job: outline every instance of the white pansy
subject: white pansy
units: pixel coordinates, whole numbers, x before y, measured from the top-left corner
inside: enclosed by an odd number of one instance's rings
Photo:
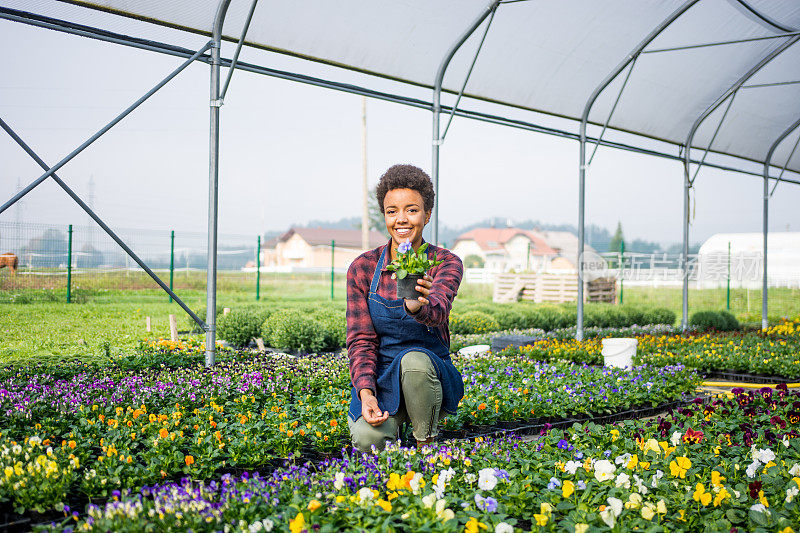
[[[570,475],[574,475],[576,473],[577,469],[583,466],[583,463],[579,461],[575,461],[571,460],[565,464],[565,471],[569,473]]]
[[[613,511],[616,518],[621,514],[623,507],[623,501],[617,498],[609,497],[607,500],[609,506]]]
[[[793,476],[800,476],[800,463],[795,463],[788,471],[789,474]]]
[[[753,455],[754,460],[756,460],[764,464],[774,460],[776,456],[772,450],[768,449],[763,449],[759,450],[756,450]]]
[[[630,476],[623,472],[618,475],[615,480],[615,486],[618,488],[623,487],[627,489],[630,488]]]
[[[342,489],[344,485],[344,481],[345,475],[343,472],[338,472],[335,474],[334,483],[334,487],[337,491]]]
[[[446,500],[440,498],[436,503],[436,509],[437,517],[445,521],[449,520],[455,517],[454,512],[450,509],[446,507]]]
[[[610,528],[614,528],[616,521],[616,517],[612,509],[607,508],[602,511],[601,510],[599,514],[604,523]]]
[[[625,453],[615,458],[615,464],[619,465],[622,464],[627,464],[631,457],[631,453]]]
[[[785,499],[786,503],[791,503],[798,494],[800,491],[800,487],[799,489],[796,485],[786,490],[786,497]]]
[[[679,445],[681,441],[682,435],[679,431],[675,431],[670,438],[670,442],[672,446],[677,446]]]
[[[473,483],[477,480],[477,476],[473,473],[467,473],[464,478],[467,483],[471,485]]]
[[[615,470],[614,466],[610,461],[606,460],[600,460],[594,463],[594,472],[595,478],[599,481],[605,481],[613,479]]]
[[[754,460],[746,469],[746,473],[749,478],[754,478],[761,464],[758,460]]]
[[[423,477],[421,473],[416,473],[413,478],[409,481],[409,485],[412,490],[413,494],[418,494],[420,489],[420,482]]]
[[[495,527],[494,533],[513,533],[514,529],[510,524],[503,522],[498,523]]]
[[[478,487],[482,490],[492,490],[496,486],[498,481],[495,472],[495,468],[486,468],[479,471]]]
[[[790,442],[788,438],[789,437],[785,435],[781,441],[785,448],[787,448],[790,446]]]
[[[266,518],[262,520],[262,524],[263,526],[265,531],[270,532],[272,531],[274,527],[274,522],[270,519]]]
[[[764,513],[768,512],[766,507],[761,503],[758,503],[751,506],[750,509],[752,511]]]
[[[426,508],[432,508],[435,503],[437,499],[436,495],[435,493],[431,493],[421,499],[423,503]]]
[[[358,497],[360,502],[363,503],[367,501],[372,500],[374,496],[372,489],[366,487],[362,487],[358,492]]]
[[[259,532],[263,530],[263,526],[261,522],[258,521],[251,524],[247,527],[250,533],[255,533]]]
[[[648,490],[644,483],[644,480],[637,475],[635,473],[633,476],[635,486],[638,492],[642,494],[647,494]]]

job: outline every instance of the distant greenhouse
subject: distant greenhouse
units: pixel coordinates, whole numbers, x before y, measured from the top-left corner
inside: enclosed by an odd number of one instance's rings
[[[762,283],[763,253],[763,238],[761,233],[724,233],[714,235],[705,241],[699,249],[697,269],[697,278],[698,288],[709,288],[725,286],[727,280],[730,260],[730,271],[731,287],[759,289]],[[771,232],[768,236],[768,254],[767,258],[768,284],[772,287],[800,287],[800,232]]]

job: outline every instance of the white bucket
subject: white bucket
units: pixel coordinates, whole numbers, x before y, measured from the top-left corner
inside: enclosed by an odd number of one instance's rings
[[[486,344],[482,344],[480,345],[476,345],[464,347],[459,350],[457,354],[464,356],[474,356],[483,354],[487,353],[491,350],[491,346]]]
[[[632,367],[632,359],[636,353],[636,348],[638,344],[638,339],[632,338],[608,338],[602,340],[602,354],[604,358],[604,362],[605,366],[610,366],[629,369]]]

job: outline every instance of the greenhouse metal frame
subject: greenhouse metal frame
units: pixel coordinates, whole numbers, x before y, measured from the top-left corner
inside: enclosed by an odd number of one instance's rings
[[[532,0],[494,0],[485,5],[475,0],[435,7],[439,22],[445,20],[453,24],[444,31],[433,31],[426,36],[430,40],[439,39],[440,50],[446,38],[445,33],[458,36],[448,44],[435,72],[431,71],[433,83],[426,82],[423,76],[419,78],[419,57],[404,58],[391,68],[383,68],[362,64],[348,56],[347,43],[341,43],[334,31],[321,37],[314,35],[321,43],[309,38],[302,40],[304,27],[286,27],[283,34],[268,25],[274,23],[275,11],[289,12],[294,8],[300,13],[316,6],[315,14],[320,18],[332,16],[322,0],[308,0],[278,7],[269,5],[269,12],[262,12],[255,18],[258,0],[243,0],[235,2],[240,9],[238,15],[241,25],[233,35],[223,35],[223,29],[232,0],[203,0],[195,11],[181,13],[162,3],[142,0],[136,7],[122,0],[81,1],[73,0],[66,3],[88,8],[87,12],[99,10],[203,35],[210,35],[210,40],[197,50],[110,31],[102,28],[73,22],[43,14],[44,6],[39,13],[0,5],[0,18],[67,33],[180,57],[186,60],[144,95],[55,165],[49,167],[0,116],[0,125],[22,149],[42,167],[44,173],[0,207],[0,214],[46,179],[51,177],[142,268],[173,298],[206,333],[205,363],[209,367],[215,362],[216,312],[216,280],[220,113],[233,73],[237,69],[430,110],[433,122],[431,175],[437,194],[439,182],[439,153],[452,121],[455,116],[574,139],[579,142],[578,182],[579,186],[578,211],[578,306],[576,339],[582,340],[584,331],[583,298],[585,185],[586,173],[600,145],[681,161],[683,168],[683,209],[682,213],[683,247],[682,261],[683,277],[682,328],[688,328],[688,281],[689,207],[690,193],[700,168],[705,166],[757,176],[763,179],[763,255],[762,327],[767,328],[768,293],[767,288],[767,230],[769,199],[780,182],[800,184],[800,179],[784,177],[785,172],[800,173],[800,158],[795,162],[793,158],[800,143],[800,136],[786,156],[777,176],[771,175],[770,170],[777,151],[789,145],[783,142],[800,129],[800,119],[786,126],[786,120],[800,116],[800,107],[796,105],[790,108],[763,105],[760,101],[745,104],[742,112],[725,122],[737,97],[745,91],[778,87],[785,90],[800,90],[800,61],[785,60],[788,64],[773,69],[777,79],[768,79],[763,83],[748,83],[785,54],[800,52],[800,47],[794,46],[800,38],[800,5],[795,1],[767,2],[763,0],[696,0],[667,2],[623,0],[592,7],[591,1],[575,2],[582,15],[599,20],[598,25],[610,25],[617,21],[619,13],[638,15],[636,21],[644,28],[649,24],[652,28],[643,39],[631,32],[625,35],[628,43],[637,42],[627,53],[617,55],[616,66],[610,69],[599,84],[591,84],[585,80],[579,88],[569,94],[572,99],[572,109],[565,100],[550,106],[538,107],[525,102],[525,98],[534,99],[535,95],[555,101],[545,86],[523,93],[526,83],[491,85],[505,74],[511,76],[511,72],[491,72],[491,68],[473,77],[477,61],[482,51],[490,56],[492,68],[505,57],[510,41],[520,45],[521,54],[528,53],[527,60],[544,57],[543,61],[568,62],[561,57],[551,58],[537,49],[536,43],[528,47],[513,40],[519,37],[508,29],[514,25],[557,17],[566,25],[553,31],[571,32],[565,38],[581,39],[588,29],[573,22],[568,13],[562,13],[557,6],[543,5]],[[207,317],[205,321],[196,315],[92,210],[56,173],[73,158],[112,128],[196,60],[210,64],[208,224],[207,292]],[[743,64],[720,67],[718,86],[724,89],[715,96],[711,93],[688,103],[703,111],[695,116],[684,140],[678,140],[675,133],[667,128],[658,130],[658,120],[640,124],[635,121],[645,113],[646,107],[636,107],[646,101],[642,88],[627,89],[635,95],[623,100],[623,94],[632,79],[637,80],[633,73],[639,59],[650,54],[664,54],[674,52],[718,50],[738,44],[754,47],[750,52],[751,60],[736,55]],[[376,91],[368,88],[269,68],[262,65],[240,62],[239,55],[244,45],[283,53],[368,74],[429,88],[433,90],[431,102],[403,95]],[[365,17],[382,15],[381,9],[408,10],[401,13],[396,26],[386,33],[387,45],[365,30],[363,39],[372,39],[378,49],[381,44],[390,48],[393,36],[406,38],[408,30],[421,15],[427,15],[428,4],[420,0],[410,6],[390,6],[391,2],[371,2],[375,6],[365,4],[366,0],[350,0],[334,8],[336,15],[358,15],[366,12]],[[701,25],[711,12],[716,16],[724,11],[727,22],[743,35],[708,41],[679,42],[660,48],[648,50],[648,46],[662,38],[669,28],[681,23]],[[543,126],[505,116],[471,111],[458,107],[463,96],[580,121],[578,133]],[[634,134],[640,137],[668,142],[679,147],[682,153],[676,155],[639,146],[635,143],[621,143],[602,139],[608,129]],[[763,172],[757,172],[744,168],[705,161],[709,152],[732,156],[744,161],[763,163]],[[499,30],[492,26],[500,7],[506,4],[524,4],[530,6],[525,16],[504,19],[505,26]],[[597,102],[615,82],[619,84],[612,104],[602,114],[603,121],[590,117]],[[717,122],[710,139],[699,145],[694,141],[699,129],[726,103],[726,107]],[[451,75],[451,83],[445,88],[445,77],[452,62],[464,45],[469,42],[477,44],[472,54],[461,54],[461,72]],[[758,127],[768,131],[758,140],[762,145],[768,140],[768,149],[761,152],[745,136]],[[213,9],[214,15],[210,31],[201,24],[191,24],[196,12],[204,12]],[[762,111],[773,120],[768,124],[752,124],[742,121],[744,117],[752,116],[753,109]],[[236,48],[232,59],[221,58],[222,40],[236,41]],[[573,93],[594,86],[590,96],[583,100],[582,113],[576,113],[575,102],[581,99]],[[432,240],[438,243],[438,201],[432,216]],[[677,92],[692,84],[683,79],[678,79],[664,90]],[[457,96],[453,106],[442,105],[441,98],[443,91]],[[581,55],[596,51],[584,49],[566,58],[580,64],[580,60],[587,62]],[[603,127],[597,137],[590,137],[587,133],[588,124]],[[705,149],[700,160],[690,158],[692,147]],[[382,57],[379,49],[375,56],[366,60],[377,64],[384,60],[397,59]],[[468,83],[477,77],[478,88],[470,93],[466,91]],[[290,48],[277,41],[281,39],[298,42],[297,49]],[[633,110],[618,111],[620,104],[634,101]],[[587,164],[586,157],[586,143],[594,143],[594,149]],[[441,133],[440,122],[442,113],[449,114],[448,122]],[[250,28],[256,28],[258,34],[252,42],[247,40]],[[221,66],[229,68],[225,83],[221,84]],[[275,44],[264,38],[271,31],[276,32]],[[693,19],[693,9],[706,9],[709,13],[700,13]],[[570,83],[578,71],[563,74]],[[517,92],[510,96],[502,94],[509,86]],[[467,3],[477,14],[468,19]],[[607,35],[599,29],[599,37],[609,37],[611,32],[606,28]],[[607,63],[614,56],[609,52],[602,59]],[[329,56],[323,57],[317,52],[333,50]],[[720,149],[712,149],[715,142],[726,145]],[[487,38],[496,38],[497,43],[487,44]],[[556,85],[553,91],[565,91],[564,87]],[[656,76],[659,71],[651,69],[649,76]],[[695,174],[691,177],[691,164],[696,166]],[[453,76],[457,77],[460,85],[453,85]],[[728,136],[718,142],[720,132]],[[723,129],[723,125],[732,122],[734,126]],[[775,183],[771,192],[769,186],[770,179]],[[624,43],[616,41],[615,46],[624,47]],[[724,35],[728,27],[717,30]],[[681,35],[692,34],[683,28]],[[309,52],[316,46],[317,54]],[[722,59],[731,57],[723,52]],[[562,5],[564,11],[573,8]],[[482,33],[476,30],[485,25]],[[684,121],[693,119],[689,114]],[[136,8],[137,12],[125,11]],[[791,19],[788,24],[782,19]],[[627,70],[624,78],[620,75]],[[728,8],[736,9],[729,13]]]

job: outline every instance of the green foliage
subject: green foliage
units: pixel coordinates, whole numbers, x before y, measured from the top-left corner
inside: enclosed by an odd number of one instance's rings
[[[619,307],[619,310],[625,315],[626,321],[626,325],[645,325],[649,323],[645,321],[645,310],[635,306],[624,305]]]
[[[346,318],[344,312],[331,309],[326,309],[316,313],[314,317],[322,331],[323,338],[322,343],[321,350],[326,351],[334,351],[345,346],[346,340]]]
[[[273,313],[264,323],[262,330],[262,338],[269,339],[269,344],[278,350],[304,352],[309,353],[319,351],[325,341],[325,336],[319,322],[308,316],[302,312],[295,309],[285,309]]]
[[[591,306],[586,306],[585,310],[584,325],[588,327],[622,327],[630,325],[627,314],[615,306],[607,305],[595,305]]]
[[[470,254],[465,257],[464,262],[464,268],[483,268],[485,264],[484,259],[478,255],[474,254]]]
[[[644,324],[659,324],[674,325],[676,320],[676,316],[674,312],[665,308],[652,308],[643,312],[644,319],[643,317]]]
[[[692,314],[690,318],[690,325],[695,326],[702,330],[713,329],[719,331],[731,331],[739,329],[739,324],[735,317],[726,311],[699,311]]]
[[[219,337],[234,346],[239,347],[246,347],[252,339],[259,336],[261,331],[261,326],[264,321],[261,314],[247,309],[236,309],[225,315],[220,316],[217,321],[217,332]]]
[[[469,311],[462,314],[451,314],[449,325],[451,333],[460,334],[482,333],[490,331],[496,331],[500,329],[498,322],[491,316],[485,313],[478,311]]]
[[[608,251],[616,253],[619,252],[624,242],[624,237],[620,221],[618,223],[616,230],[610,242]]]
[[[499,306],[492,314],[495,319],[498,323],[501,329],[522,329],[534,326],[528,326],[528,322],[530,315],[525,314],[517,308],[510,306]]]
[[[396,272],[397,279],[403,279],[410,274],[423,274],[433,267],[443,262],[437,259],[434,253],[433,260],[429,259],[426,251],[428,247],[428,243],[423,243],[415,253],[412,247],[407,252],[401,252],[399,247],[398,249],[397,258],[387,266],[388,270]],[[401,247],[405,244],[404,242]]]

